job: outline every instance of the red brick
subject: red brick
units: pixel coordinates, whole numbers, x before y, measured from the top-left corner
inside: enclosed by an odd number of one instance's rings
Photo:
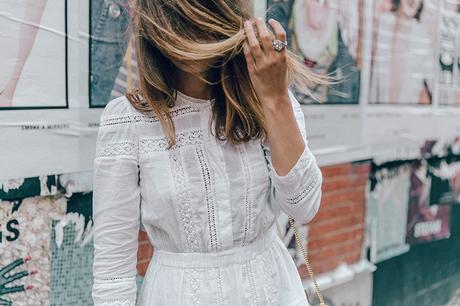
[[[357,246],[358,246],[360,249],[363,242],[363,238],[362,236],[358,236],[353,239],[348,240],[332,245],[325,245],[309,250],[309,254],[312,256],[330,249],[338,249],[343,248],[350,245]]]
[[[337,165],[322,167],[321,170],[322,173],[324,178],[342,176],[350,174],[350,173],[352,169],[350,162],[349,163]]]
[[[351,240],[344,244],[338,244],[331,246],[320,248],[310,251],[310,258],[314,261],[318,261],[324,259],[341,258],[341,256],[348,255],[359,254],[361,250],[362,244],[362,239],[358,239],[354,241]]]
[[[137,256],[138,260],[146,259],[150,259],[153,253],[153,249],[150,243],[140,243],[138,247],[138,249]]]
[[[137,266],[137,270],[138,274],[142,275],[140,276],[145,276],[149,263],[150,262],[144,261],[142,262],[138,262]]]
[[[345,217],[341,216],[334,218],[329,219],[331,220],[326,220],[309,228],[309,237],[315,238],[328,237],[324,235],[326,235],[335,233],[343,231],[364,224],[364,213],[352,213]]]
[[[335,178],[328,178],[324,179],[322,187],[322,191],[324,192],[341,190],[342,189],[347,189],[353,187],[353,181],[348,177],[339,177]]]
[[[363,162],[365,163],[354,164],[352,167],[352,173],[357,174],[367,174],[369,173],[371,169],[371,165],[370,162]]]
[[[141,241],[148,240],[148,237],[146,232],[142,230],[139,231],[138,240]]]
[[[351,213],[358,213],[364,211],[364,206],[359,203],[355,203],[351,201],[346,201],[339,203],[335,206],[331,206],[321,207],[316,215],[314,220],[312,220],[311,225],[312,226],[322,222],[323,220],[336,217],[347,215]]]
[[[330,233],[326,233],[319,236],[310,236],[308,242],[308,246],[310,250],[319,247],[326,245],[332,245],[347,240],[354,239],[358,239],[358,237],[363,237],[364,233],[364,224],[359,224],[352,227]]]

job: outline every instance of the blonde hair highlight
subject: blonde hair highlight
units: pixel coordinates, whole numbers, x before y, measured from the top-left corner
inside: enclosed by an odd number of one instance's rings
[[[265,137],[263,108],[257,97],[250,80],[243,51],[243,43],[247,40],[243,25],[244,21],[253,18],[251,10],[242,5],[242,0],[134,0],[131,6],[133,13],[134,37],[138,64],[139,80],[139,87],[126,94],[127,98],[135,108],[141,111],[152,111],[158,118],[171,148],[175,143],[175,127],[169,109],[174,106],[177,95],[174,85],[174,74],[177,70],[172,61],[187,63],[187,71],[195,74],[212,87],[212,91],[216,101],[213,106],[213,120],[216,124],[212,135],[234,144]],[[315,84],[327,84],[329,78],[312,73],[295,54],[287,50],[287,65],[289,86],[293,86],[311,95],[307,87]],[[203,65],[208,62],[214,79],[198,74]]]

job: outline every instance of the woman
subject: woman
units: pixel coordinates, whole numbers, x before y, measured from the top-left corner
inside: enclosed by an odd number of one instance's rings
[[[144,278],[137,305],[308,305],[296,267],[285,246],[276,234],[274,223],[281,210],[303,225],[313,218],[320,206],[322,175],[307,144],[304,117],[299,103],[288,89],[289,85],[325,81],[313,75],[284,48],[285,32],[278,22],[270,19],[273,35],[261,19],[254,20],[242,0],[189,1],[177,0],[138,0],[134,5],[134,24],[140,83],[140,89],[109,102],[102,114],[97,143],[94,174],[93,205],[95,255],[93,297],[95,305],[136,305],[136,255],[139,229],[142,224],[155,251]]]
[[[370,97],[370,104],[388,104],[392,103],[405,104],[431,104],[431,87],[434,65],[432,47],[433,43],[429,33],[420,20],[424,7],[424,0],[392,0],[392,2],[385,1],[385,6],[381,3],[376,7],[383,10],[378,18],[378,26],[375,40]],[[384,8],[391,10],[384,12]]]

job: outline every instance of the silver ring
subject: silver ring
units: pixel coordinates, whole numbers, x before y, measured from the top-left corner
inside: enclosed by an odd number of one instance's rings
[[[281,52],[287,45],[287,41],[283,41],[276,39],[274,39],[273,42],[274,49],[278,52]]]

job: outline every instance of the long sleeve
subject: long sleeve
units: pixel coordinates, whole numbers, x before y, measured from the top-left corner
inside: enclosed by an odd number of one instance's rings
[[[270,199],[272,208],[276,210],[280,209],[301,224],[305,224],[312,220],[318,211],[320,206],[322,192],[321,188],[323,179],[321,171],[317,164],[316,160],[308,145],[304,115],[300,104],[290,90],[289,94],[297,122],[305,143],[305,148],[297,161],[287,174],[281,176],[277,174],[272,165],[270,148],[267,141],[263,142],[262,146],[269,170],[269,174],[271,182]]]
[[[138,142],[135,123],[127,101],[123,97],[110,101],[101,115],[96,147],[96,155],[94,160],[93,209],[94,256],[92,297],[95,306],[134,306],[136,302],[137,287],[136,282],[136,274],[138,238],[140,223],[140,197],[138,155]]]

